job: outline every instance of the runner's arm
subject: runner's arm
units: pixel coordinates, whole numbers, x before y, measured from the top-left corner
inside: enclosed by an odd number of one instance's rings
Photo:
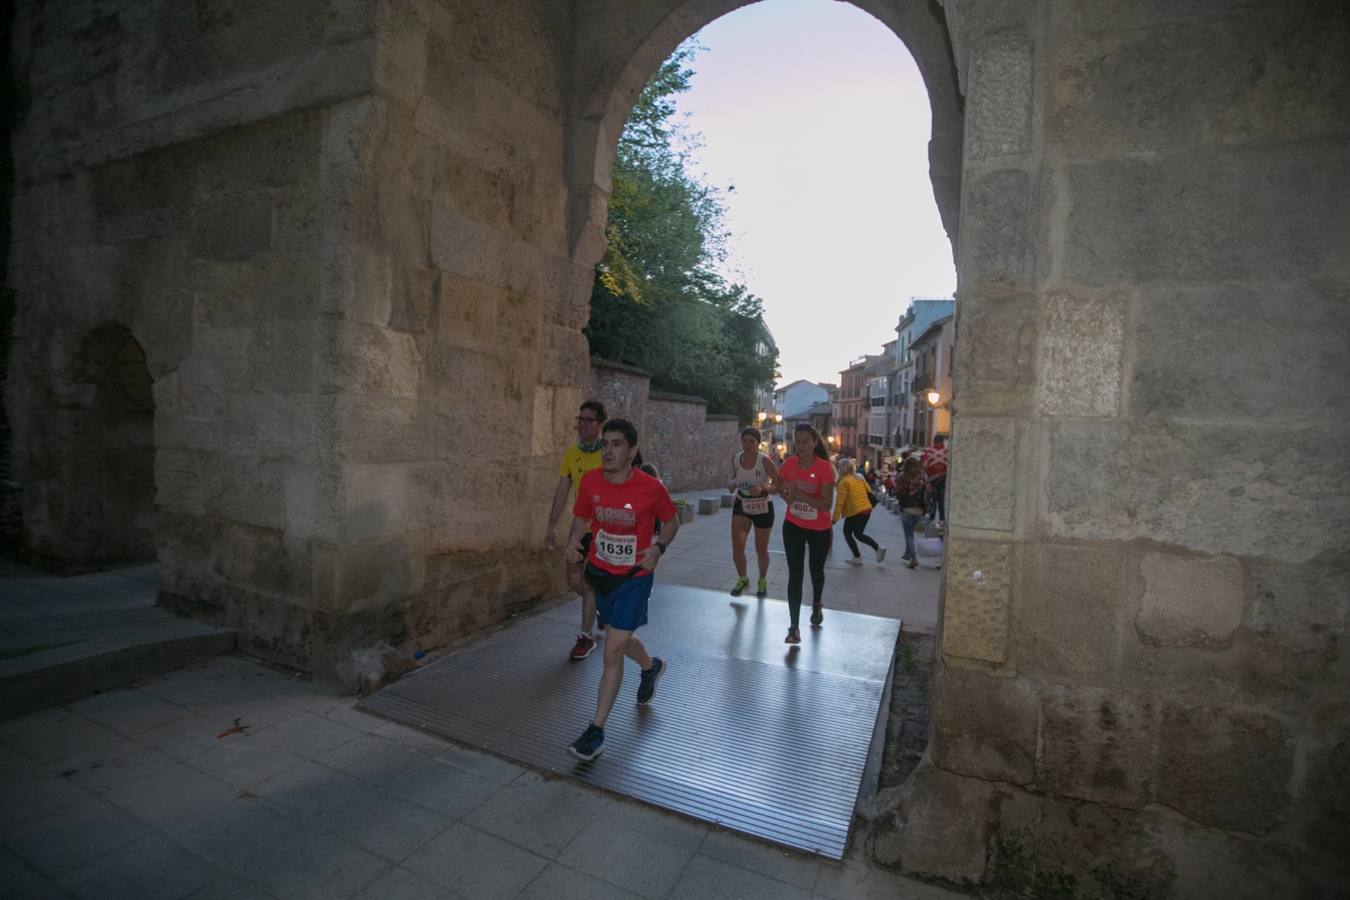
[[[575,517],[570,528],[565,554],[569,562],[576,563],[583,562],[585,555],[581,541],[589,526],[589,522],[583,518]]]
[[[643,551],[639,564],[644,570],[651,570],[655,568],[659,560],[668,550],[680,527],[678,516],[663,521],[661,531],[657,541]],[[664,552],[658,544],[666,546]]]
[[[775,493],[778,480],[778,473],[777,468],[773,462],[766,456],[762,456],[763,464],[768,480],[765,486],[765,495]]]
[[[554,549],[556,527],[559,520],[571,487],[571,478],[565,475],[560,477],[554,495],[546,532],[546,547],[550,550]]]

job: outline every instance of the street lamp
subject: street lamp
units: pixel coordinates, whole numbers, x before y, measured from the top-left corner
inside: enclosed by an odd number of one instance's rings
[[[941,396],[939,391],[935,389],[929,389],[926,393],[927,400],[930,406],[937,407]]]

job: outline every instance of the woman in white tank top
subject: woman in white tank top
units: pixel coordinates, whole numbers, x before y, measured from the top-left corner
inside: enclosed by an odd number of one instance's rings
[[[764,598],[767,593],[768,548],[774,522],[774,508],[770,493],[770,485],[778,480],[776,467],[766,456],[759,452],[760,432],[751,426],[741,432],[742,451],[733,456],[729,489],[736,493],[732,519],[732,554],[737,573],[737,579],[731,591],[731,596],[740,596],[749,585],[745,547],[750,528],[754,528],[759,574],[757,597]]]

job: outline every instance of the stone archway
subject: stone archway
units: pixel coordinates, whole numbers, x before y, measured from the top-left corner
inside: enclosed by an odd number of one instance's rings
[[[1350,11],[1331,2],[1191,4],[858,0],[906,40],[927,78],[939,70],[907,29],[934,28],[959,88],[928,86],[964,119],[934,145],[935,192],[957,249],[958,307],[953,485],[936,721],[928,758],[872,846],[884,861],[945,877],[1170,895],[1330,893],[1346,881],[1346,752],[1347,482],[1346,273]],[[160,523],[168,588],[239,625],[248,647],[297,666],[333,673],[357,650],[385,644],[392,658],[494,621],[562,585],[541,539],[550,487],[589,363],[582,330],[604,212],[607,150],[644,75],[685,36],[737,2],[441,0],[380,4],[262,4],[223,18],[171,1],[89,7],[16,3],[14,64],[35,92],[13,142],[16,171],[10,277],[19,309],[6,396],[30,523],[42,519],[73,476],[33,464],[69,452],[60,432],[72,383],[61,343],[101,320],[128,322],[147,350],[159,414],[173,418],[177,478]]]

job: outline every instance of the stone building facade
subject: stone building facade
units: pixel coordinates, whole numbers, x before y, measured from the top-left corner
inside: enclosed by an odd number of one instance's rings
[[[1093,0],[854,0],[904,40],[927,82],[933,109],[931,179],[958,262],[954,437],[935,723],[926,761],[873,822],[869,851],[905,871],[1092,895],[1261,897],[1335,894],[1349,881],[1350,665],[1343,649],[1350,594],[1350,387],[1344,334],[1350,333],[1350,6],[1325,0],[1118,3]],[[617,134],[644,81],[680,42],[741,0],[252,0],[231,4],[162,0],[50,3],[18,0],[12,61],[29,96],[16,133],[9,277],[18,305],[5,397],[30,549],[49,560],[97,561],[99,532],[140,515],[146,490],[106,491],[110,473],[89,465],[88,445],[110,419],[99,338],[124,329],[142,354],[153,401],[153,535],[167,601],[237,625],[247,647],[278,662],[340,675],[369,647],[438,643],[487,624],[562,588],[542,535],[556,464],[587,382],[586,322]]]

